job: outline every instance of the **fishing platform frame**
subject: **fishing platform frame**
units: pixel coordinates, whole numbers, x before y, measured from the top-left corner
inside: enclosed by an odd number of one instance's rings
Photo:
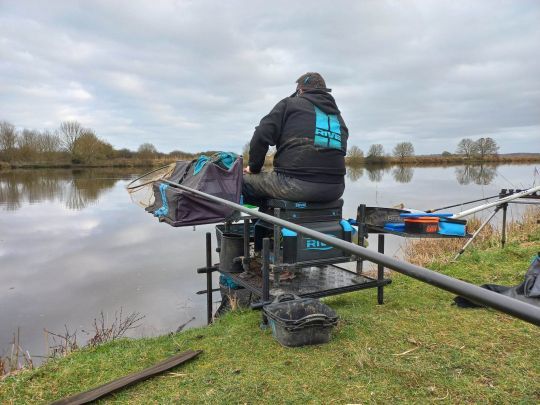
[[[302,297],[319,298],[373,288],[377,288],[377,303],[381,306],[384,302],[384,287],[392,282],[384,276],[385,265],[377,263],[376,277],[369,276],[364,273],[363,263],[365,259],[357,255],[351,254],[326,259],[289,263],[283,262],[281,253],[274,256],[273,252],[281,252],[280,240],[281,230],[285,228],[273,222],[273,247],[269,237],[263,238],[261,254],[262,264],[260,277],[254,276],[247,278],[243,277],[246,273],[235,273],[223,271],[218,263],[212,265],[212,237],[210,231],[206,235],[206,266],[197,270],[198,274],[207,274],[207,285],[205,290],[198,292],[207,295],[207,321],[209,325],[213,319],[213,293],[221,289],[213,288],[212,273],[217,272],[225,275],[241,288],[245,289],[260,300],[251,304],[251,309],[260,309],[271,302],[275,296],[285,293]],[[367,223],[366,204],[360,204],[357,209],[357,217],[353,224],[358,225],[358,246],[364,247],[369,233],[377,233],[377,252],[385,255],[385,233],[403,237],[422,238],[469,238],[471,235],[461,236],[434,234],[415,234],[393,231]],[[243,233],[243,255],[237,258],[241,262],[243,270],[247,271],[253,258],[251,243],[255,244],[251,221],[259,217],[241,212],[235,212],[228,221],[215,227],[223,227],[223,232]],[[281,271],[298,268],[297,276],[291,280],[280,281]],[[337,265],[356,261],[356,272]],[[283,221],[280,208],[272,208],[273,217]]]
[[[219,264],[212,265],[212,237],[210,231],[206,235],[206,250],[207,266],[196,271],[207,274],[207,287],[205,292],[207,296],[207,321],[211,324],[213,317],[213,303],[212,292],[220,289],[213,289],[212,282],[212,273],[216,271],[224,274],[240,287],[248,291],[260,301],[251,304],[252,309],[261,309],[263,305],[270,303],[275,296],[284,293],[290,293],[302,297],[318,298],[373,288],[377,288],[377,304],[384,304],[384,286],[390,284],[392,280],[384,278],[384,266],[378,265],[376,278],[362,273],[362,266],[357,267],[361,272],[355,272],[337,265],[362,259],[351,254],[325,259],[287,263],[283,261],[280,237],[283,226],[272,224],[273,244],[271,249],[271,239],[265,236],[262,240],[261,258],[262,264],[260,277],[254,276],[248,279],[241,277],[247,273],[237,273],[225,272],[219,268]],[[241,259],[243,270],[249,269],[250,263],[254,259],[251,245],[255,243],[253,235],[251,221],[257,217],[245,213],[238,215],[233,215],[234,219],[224,222],[224,232],[239,231],[238,227],[242,227],[243,241],[243,255]],[[297,269],[296,275],[292,280],[280,281],[280,275],[283,271]],[[281,208],[273,208],[273,217],[281,219]],[[384,244],[379,238],[379,252],[384,254]],[[272,252],[280,252],[276,256]]]

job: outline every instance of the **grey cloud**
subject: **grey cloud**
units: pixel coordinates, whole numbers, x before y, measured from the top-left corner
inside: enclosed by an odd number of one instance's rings
[[[0,87],[1,117],[21,126],[37,128],[57,126],[62,119],[78,119],[117,146],[135,148],[143,142],[153,142],[160,150],[240,149],[252,134],[253,128],[275,103],[292,92],[295,78],[307,70],[318,70],[327,78],[350,129],[352,143],[366,149],[372,142],[382,142],[388,150],[396,141],[409,140],[418,143],[417,152],[426,153],[453,150],[461,137],[494,136],[504,147],[503,152],[531,151],[540,137],[540,63],[536,57],[540,42],[540,6],[534,1],[504,2],[481,1],[339,2],[209,2],[74,2],[21,2],[0,4]],[[508,134],[516,140],[509,143]]]

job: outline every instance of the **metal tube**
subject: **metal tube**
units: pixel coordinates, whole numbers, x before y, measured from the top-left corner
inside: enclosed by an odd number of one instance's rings
[[[365,247],[365,238],[366,234],[365,227],[365,218],[366,204],[360,204],[357,211],[358,236],[358,245]],[[362,274],[363,270],[363,258],[358,258],[356,266],[356,274]]]
[[[508,205],[507,203],[503,205],[503,217],[502,221],[503,221],[502,225],[501,240],[501,244],[502,248],[504,248],[506,241],[506,235],[507,215],[507,211]]]
[[[212,323],[213,313],[213,306],[212,289],[213,291],[212,282],[212,272],[211,268],[212,268],[211,233],[207,231],[206,236],[206,267],[207,273],[206,271],[207,281],[207,323],[208,325]]]
[[[512,201],[508,203],[515,204],[533,205],[540,205],[540,201]]]
[[[264,306],[269,302],[270,298],[270,292],[269,294],[270,286],[270,276],[269,272],[270,252],[270,242],[269,238],[263,238],[262,255],[262,291],[261,304]],[[262,320],[261,327],[264,328],[268,325],[268,320],[263,311],[262,316]]]
[[[384,254],[385,237],[382,233],[378,235],[378,252],[382,254]],[[377,293],[378,305],[382,305],[384,301],[384,286],[380,286],[378,287],[377,288]],[[380,264],[378,264],[378,268],[377,279],[380,281],[384,279],[384,266]]]
[[[263,238],[262,257],[262,299],[263,303],[268,302],[270,298],[269,291],[269,282],[270,284],[269,275],[269,262],[270,246],[270,242],[269,238]]]
[[[160,180],[175,187],[201,197],[207,200],[222,204],[236,210],[252,215],[270,223],[278,225],[313,238],[322,242],[386,267],[416,279],[450,292],[472,300],[479,304],[487,306],[534,324],[540,327],[540,309],[532,305],[520,301],[479,287],[468,283],[413,264],[395,259],[391,257],[319,232],[272,216],[227,200],[165,180]]]
[[[467,241],[463,247],[456,255],[453,260],[457,260],[461,254],[463,254],[466,249],[474,240],[477,236],[482,230],[491,220],[497,213],[499,209],[499,207],[497,207],[487,220],[482,223],[478,229],[474,232],[471,238]]]
[[[536,192],[540,190],[540,185],[511,195],[500,199],[493,202],[481,205],[477,207],[472,208],[453,215],[451,218],[458,219],[463,217],[477,212],[494,206],[502,205],[502,204],[513,200]]]
[[[250,259],[249,255],[250,253],[249,249],[250,245],[250,222],[249,218],[245,219],[244,220],[243,232],[244,236],[244,257],[242,262],[243,268],[244,272],[245,271],[249,270],[249,265]]]
[[[281,271],[280,262],[280,236],[281,230],[279,225],[274,224],[273,231],[274,242],[273,243],[273,269],[274,287],[278,287],[280,283],[280,275]],[[280,218],[280,208],[274,208],[274,215],[276,218]]]

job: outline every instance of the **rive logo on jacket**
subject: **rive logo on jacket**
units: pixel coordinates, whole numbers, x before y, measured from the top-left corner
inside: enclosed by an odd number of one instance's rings
[[[347,148],[348,130],[332,95],[323,90],[317,89],[304,90],[301,95],[288,97],[280,101],[269,114],[264,117],[256,128],[250,144],[250,151],[249,168],[254,173],[261,171],[268,148],[275,145],[277,149],[274,159],[274,171],[306,181],[341,184],[344,182],[345,168],[345,156]]]
[[[314,105],[316,117],[314,144],[319,147],[341,149],[341,130],[339,121],[336,115],[332,114],[330,115],[325,113]]]

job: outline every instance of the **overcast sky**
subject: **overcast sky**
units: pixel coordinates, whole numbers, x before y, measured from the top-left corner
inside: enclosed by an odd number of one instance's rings
[[[373,143],[382,143],[388,152],[399,141],[412,141],[418,153],[439,153],[445,150],[454,151],[460,138],[491,136],[501,145],[501,152],[540,152],[540,1],[289,1],[15,1],[0,0],[0,120],[7,120],[20,128],[55,129],[62,120],[77,120],[117,147],[137,148],[141,143],[152,142],[160,151],[240,150],[252,135],[255,125],[278,101],[293,92],[296,78],[308,71],[320,71],[332,91],[350,131],[349,143],[366,150]]]

